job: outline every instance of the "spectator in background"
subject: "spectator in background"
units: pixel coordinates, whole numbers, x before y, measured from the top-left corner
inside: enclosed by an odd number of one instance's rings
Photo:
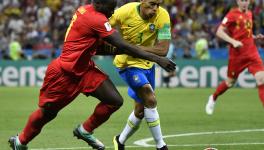
[[[195,49],[197,57],[199,60],[209,60],[210,58],[210,56],[208,48],[208,42],[206,38],[201,38],[197,40],[195,44]]]
[[[24,21],[21,17],[20,14],[12,14],[8,23],[7,28],[8,34],[9,34],[11,38],[9,39],[13,40],[17,39],[20,33],[21,35],[25,26]]]
[[[19,39],[16,39],[12,40],[9,44],[9,53],[10,59],[15,61],[20,60],[25,58],[25,56],[22,50],[21,43],[20,45]]]
[[[39,33],[37,39],[43,42],[43,40],[46,36],[53,37],[54,32],[58,35],[58,39],[51,39],[52,42],[58,43],[62,43],[64,39],[64,35],[66,31],[66,27],[69,25],[73,11],[82,4],[90,3],[91,0],[0,0],[0,24],[0,28],[4,27],[4,31],[8,39],[12,39],[22,31],[23,32],[27,31],[26,27],[29,22],[28,19],[34,25]],[[174,44],[179,53],[183,53],[183,58],[191,58],[190,52],[194,48],[196,32],[200,32],[196,29],[206,25],[206,37],[211,40],[208,43],[208,48],[221,48],[226,47],[226,43],[216,38],[215,34],[216,28],[229,8],[236,1],[224,0],[165,0],[163,5],[169,13],[171,19],[173,31],[175,31],[178,36],[176,40],[183,39],[184,45],[187,43],[188,47],[182,47]],[[254,34],[259,32],[264,33],[264,8],[263,0],[256,0],[252,2],[252,10],[255,15],[253,20],[256,20],[254,27]],[[129,2],[139,0],[118,0],[118,6],[121,6]],[[20,44],[23,48],[28,46],[28,43],[31,43],[30,39],[26,39]],[[264,47],[264,41],[258,41],[257,45]],[[13,18],[15,14],[18,18]]]
[[[51,9],[46,5],[47,4],[43,1],[40,2],[40,7],[37,12],[38,24],[39,27],[43,29],[44,28],[48,28],[49,26],[50,21],[52,14]]]
[[[1,32],[0,30],[0,60],[1,58],[8,59],[9,58],[8,51],[7,53],[8,47],[8,41],[7,36],[5,36],[4,32]]]
[[[189,59],[192,58],[191,52],[191,48],[190,44],[187,39],[180,35],[177,34],[179,33],[173,33],[172,36],[173,37],[171,41],[170,48],[170,52],[173,52],[175,58],[179,56],[176,55],[176,51],[181,51],[181,50],[183,51],[183,55],[181,56],[185,59]]]

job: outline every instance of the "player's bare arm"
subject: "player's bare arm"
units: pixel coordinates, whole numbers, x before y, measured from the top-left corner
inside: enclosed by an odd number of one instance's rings
[[[166,56],[169,48],[170,40],[160,40],[152,47],[139,46],[142,50],[155,54],[161,56]]]
[[[109,43],[117,47],[118,50],[120,50],[120,52],[126,54],[136,57],[152,61],[157,63],[163,68],[167,71],[174,71],[175,69],[176,64],[167,58],[165,57],[161,57],[157,55],[150,53],[144,51],[124,41],[118,32],[114,32],[114,33],[102,39]]]
[[[226,27],[225,27],[222,25],[221,24],[218,28],[216,33],[217,37],[218,37],[223,40],[231,44],[234,48],[238,48],[243,46],[243,43],[234,39],[228,35],[227,30],[226,32]]]
[[[96,52],[96,55],[117,55],[122,54],[122,51],[118,51],[116,47],[111,44],[107,43],[109,42],[101,41],[98,45]]]
[[[263,40],[264,39],[264,35],[262,34],[256,34],[258,35],[253,35],[254,40]]]

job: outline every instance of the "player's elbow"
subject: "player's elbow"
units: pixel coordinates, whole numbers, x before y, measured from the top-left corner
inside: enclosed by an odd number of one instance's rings
[[[223,26],[219,26],[216,32],[216,36],[220,38],[221,38],[224,32],[224,27]]]
[[[219,28],[216,32],[216,35],[219,39],[221,36],[220,35],[220,31]]]
[[[164,57],[168,56],[166,55],[168,54],[160,53],[159,56]]]

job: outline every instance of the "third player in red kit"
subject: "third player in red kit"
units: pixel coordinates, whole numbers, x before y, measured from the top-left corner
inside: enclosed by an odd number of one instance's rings
[[[227,79],[221,82],[217,88],[213,95],[210,95],[206,107],[206,113],[210,115],[213,114],[215,103],[219,95],[223,93],[229,88],[233,86],[239,75],[244,69],[248,69],[249,72],[254,75],[258,86],[259,92],[259,96],[264,106],[264,66],[255,44],[255,40],[264,39],[264,36],[261,34],[254,36],[252,32],[253,25],[252,16],[252,12],[248,8],[251,0],[237,0],[238,7],[231,9],[227,15],[224,18],[216,33],[218,37],[224,40],[229,43],[229,59],[228,66]]]

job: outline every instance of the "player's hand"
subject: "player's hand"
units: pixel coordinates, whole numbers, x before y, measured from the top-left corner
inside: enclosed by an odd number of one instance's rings
[[[171,60],[165,57],[160,57],[159,61],[157,63],[164,69],[168,72],[174,71],[176,68],[176,64]]]
[[[255,40],[259,40],[264,39],[264,35],[263,34],[259,34],[254,37]]]
[[[239,41],[234,40],[232,44],[233,47],[235,48],[239,48],[243,46],[243,43]]]

